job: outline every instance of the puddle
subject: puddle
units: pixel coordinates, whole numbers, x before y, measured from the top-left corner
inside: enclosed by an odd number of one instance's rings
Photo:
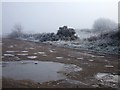
[[[112,87],[117,87],[118,85],[118,79],[119,81],[118,77],[119,79],[119,75],[113,75],[109,73],[96,73],[98,74],[94,77],[101,82],[100,83],[100,84]]]
[[[2,73],[4,77],[7,77],[12,78],[18,80],[31,80],[42,83],[43,82],[54,80],[66,79],[64,78],[67,78],[63,75],[59,73],[56,73],[60,70],[61,70],[64,65],[64,64],[52,62],[45,62],[39,61],[28,60],[24,61],[4,62],[3,63],[4,67],[3,65],[2,70],[3,72]],[[37,64],[34,63],[38,62],[37,63]]]
[[[42,83],[48,81],[52,81],[64,79],[68,78],[64,75],[64,72],[70,73],[71,72],[78,72],[82,70],[83,69],[77,66],[78,65],[70,64],[65,64],[53,62],[45,62],[41,61],[27,60],[23,60],[21,61],[16,61],[2,62],[2,72],[3,70],[2,75],[5,77],[12,78],[18,80],[31,80]]]

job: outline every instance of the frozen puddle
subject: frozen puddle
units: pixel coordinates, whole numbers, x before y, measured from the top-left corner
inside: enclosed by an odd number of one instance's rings
[[[38,52],[38,54],[45,54],[45,52]]]
[[[23,52],[27,53],[29,51],[20,51]]]
[[[105,67],[110,68],[114,67],[115,66],[109,65],[105,65]]]
[[[21,54],[16,54],[20,56],[24,56],[28,55],[28,53],[25,53]]]
[[[56,59],[62,59],[64,57],[56,57]]]
[[[92,62],[95,61],[91,59],[88,61]]]
[[[17,52],[19,51],[5,51],[8,53],[12,53]]]
[[[13,48],[15,46],[11,45],[10,44],[9,48]]]
[[[24,60],[20,61],[15,61],[5,62],[1,62],[3,63],[2,66],[2,71],[3,71],[2,73],[3,77],[14,78],[12,79],[21,80],[31,80],[42,83],[42,82],[51,81],[63,79],[66,79],[66,76],[62,73],[58,73],[60,72],[65,70],[65,71],[69,73],[70,72],[77,72],[82,70],[83,69],[75,65],[69,64],[65,64],[53,62],[46,62],[40,61],[26,60],[22,61]]]
[[[84,59],[82,58],[76,58],[82,60]]]
[[[27,56],[27,58],[32,59],[34,59],[38,57],[36,56]]]
[[[113,87],[117,87],[118,85],[118,79],[119,81],[118,77],[119,79],[119,75],[113,75],[109,73],[96,73],[98,74],[94,77],[98,80],[99,80],[102,85]]]
[[[8,56],[13,57],[15,55],[11,54],[4,54],[4,56]]]

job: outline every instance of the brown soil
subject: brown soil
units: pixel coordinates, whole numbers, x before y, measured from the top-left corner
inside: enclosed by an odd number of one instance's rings
[[[40,88],[50,88],[59,87],[57,88],[77,87],[81,88],[85,87],[92,87],[92,85],[96,85],[97,84],[98,86],[99,87],[106,87],[98,84],[97,81],[93,80],[94,75],[100,72],[118,73],[118,64],[119,56],[109,55],[103,55],[97,54],[93,52],[82,50],[71,49],[69,48],[57,47],[52,45],[40,43],[36,43],[32,42],[19,40],[13,39],[3,39],[2,44],[2,60],[5,61],[25,60],[31,60],[30,59],[27,58],[27,56],[37,56],[37,58],[33,59],[32,60],[49,61],[58,62],[66,64],[74,64],[79,66],[83,68],[83,70],[79,72],[73,73],[63,73],[70,79],[71,79],[83,82],[83,83],[87,83],[89,85],[84,85],[82,84],[76,85],[68,83],[66,80],[62,80],[46,82],[41,84],[36,82],[24,80],[16,80],[4,77],[2,81],[3,82],[2,87],[3,85],[3,88]],[[4,54],[12,54],[5,51],[19,51],[17,52],[12,52],[13,55],[16,55],[14,56],[4,56]],[[22,54],[26,52],[19,52],[21,51],[27,51],[28,55],[24,56],[20,56],[16,54],[18,54],[22,53]],[[44,56],[40,54],[33,54],[37,52],[45,52],[47,56]],[[115,67],[105,67],[103,66],[108,65],[109,64]],[[58,57],[64,57],[60,59],[55,58]],[[50,50],[54,51],[52,52],[48,51]],[[83,60],[81,59],[77,59],[79,58],[83,58]],[[92,59],[93,61],[88,61]]]

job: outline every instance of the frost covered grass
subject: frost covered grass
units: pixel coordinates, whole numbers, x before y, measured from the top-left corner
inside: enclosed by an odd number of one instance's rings
[[[111,87],[117,87],[117,85],[119,81],[119,75],[113,75],[109,73],[96,73],[98,74],[94,77],[101,82],[100,83],[100,84],[105,85]]]

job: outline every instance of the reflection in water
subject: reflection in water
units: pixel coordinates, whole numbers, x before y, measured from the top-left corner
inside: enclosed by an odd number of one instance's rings
[[[64,65],[64,64],[52,62],[46,62],[38,61],[36,65],[35,62],[36,61],[28,60],[30,61],[26,60],[28,61],[21,61],[3,62],[3,69],[2,67],[3,73],[1,74],[5,77],[7,77],[19,80],[27,79],[29,80],[33,80],[37,82],[43,82],[53,80],[57,80],[66,78],[66,77],[59,73],[56,73],[60,70],[61,70]],[[23,62],[25,63],[22,63]]]

